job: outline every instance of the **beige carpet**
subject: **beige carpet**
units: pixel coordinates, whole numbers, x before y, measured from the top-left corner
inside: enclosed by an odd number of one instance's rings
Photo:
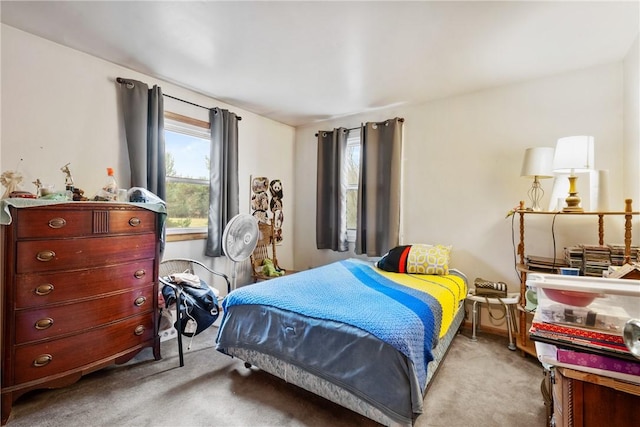
[[[91,374],[69,387],[53,390],[37,390],[23,396],[13,406],[9,427],[59,426],[259,426],[373,426],[377,424],[359,415],[324,400],[255,368],[246,369],[242,362],[215,351],[213,341],[218,330],[214,327],[195,338],[191,349],[185,355],[185,367],[179,369],[176,339],[162,343],[163,360],[154,362],[150,350],[146,349],[126,365],[114,366]],[[425,413],[416,420],[415,427],[440,426],[445,427],[499,426],[544,427],[546,413],[540,389],[543,373],[541,366],[533,359],[507,349],[507,338],[479,334],[478,342],[472,342],[464,331],[454,339],[450,351],[426,396]]]

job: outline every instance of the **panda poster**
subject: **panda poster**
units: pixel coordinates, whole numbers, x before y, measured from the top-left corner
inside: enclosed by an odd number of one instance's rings
[[[283,189],[281,179],[276,179],[270,180],[266,177],[251,177],[251,214],[260,222],[268,224],[272,223],[274,227],[274,234],[276,243],[281,243],[283,239],[282,234],[282,224],[284,219],[283,208]]]

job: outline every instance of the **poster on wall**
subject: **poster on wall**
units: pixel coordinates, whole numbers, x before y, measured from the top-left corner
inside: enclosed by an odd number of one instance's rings
[[[282,234],[282,224],[284,220],[283,207],[283,187],[280,179],[269,180],[267,177],[251,177],[251,214],[260,222],[274,225],[274,234],[276,243],[281,243],[283,239]]]

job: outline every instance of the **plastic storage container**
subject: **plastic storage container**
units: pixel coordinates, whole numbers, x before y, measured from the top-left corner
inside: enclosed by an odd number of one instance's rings
[[[574,276],[532,273],[528,275],[526,284],[530,288],[536,290],[538,303],[534,321],[559,324],[596,330],[614,334],[621,334],[625,324],[631,318],[640,319],[640,280],[615,279],[581,276]]]
[[[637,344],[628,342],[625,336],[625,326],[629,319],[640,319],[640,280],[622,279],[544,274],[533,273],[528,275],[526,284],[532,290],[536,290],[538,304],[529,334],[535,344],[537,357],[547,370],[552,366],[559,366],[640,384],[640,359],[631,348]]]

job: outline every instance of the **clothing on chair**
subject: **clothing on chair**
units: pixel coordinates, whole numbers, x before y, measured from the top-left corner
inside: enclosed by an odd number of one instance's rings
[[[200,286],[196,287],[189,285],[185,286],[181,283],[173,282],[168,276],[159,280],[165,285],[162,289],[162,293],[165,303],[166,308],[176,303],[176,294],[180,294],[180,309],[177,315],[180,316],[180,331],[183,335],[191,337],[200,333],[212,325],[218,317],[220,309],[217,303],[217,298],[214,292],[205,282],[200,279]],[[178,321],[173,325],[178,329]]]

